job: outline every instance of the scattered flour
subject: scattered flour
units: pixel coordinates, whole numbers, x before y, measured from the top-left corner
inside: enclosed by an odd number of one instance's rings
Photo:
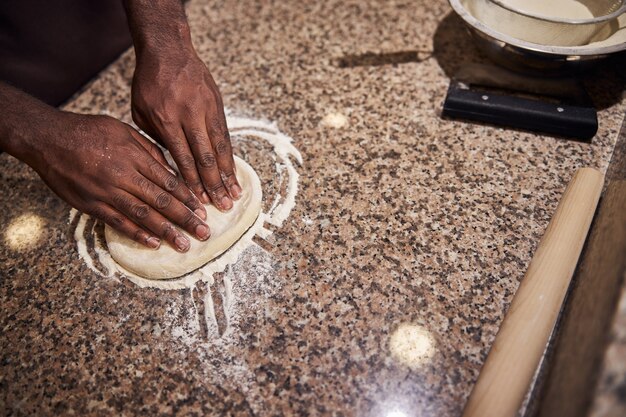
[[[196,319],[196,331],[200,329],[198,307],[194,298],[197,283],[204,283],[207,289],[203,300],[204,306],[204,321],[209,337],[219,336],[214,304],[211,290],[214,283],[214,274],[227,271],[223,278],[224,287],[221,294],[226,324],[225,335],[230,329],[236,301],[233,289],[233,266],[244,253],[255,253],[256,259],[260,250],[267,258],[269,254],[254,242],[255,235],[266,240],[273,232],[264,227],[265,222],[279,228],[287,218],[295,205],[299,176],[293,160],[302,165],[302,157],[299,151],[293,146],[291,138],[281,133],[275,124],[263,121],[233,116],[227,112],[227,122],[232,137],[245,136],[268,142],[272,147],[273,151],[271,155],[276,161],[276,174],[281,180],[287,180],[287,185],[284,194],[278,193],[273,198],[273,203],[270,209],[260,214],[255,222],[241,238],[230,248],[217,258],[197,270],[177,279],[165,280],[149,280],[126,270],[114,261],[106,249],[103,237],[95,231],[95,222],[87,215],[72,209],[69,216],[70,225],[74,223],[74,235],[79,255],[90,269],[98,274],[119,281],[119,277],[125,278],[142,288],[154,288],[164,290],[177,290],[188,289]],[[172,334],[183,335],[185,330],[179,326],[173,326]],[[255,262],[254,268],[267,271],[272,269],[270,265],[264,266]],[[93,246],[88,247],[88,242],[93,241]],[[253,271],[256,276],[260,271]],[[239,291],[239,274],[237,282]],[[95,257],[90,254],[90,250],[94,253]]]

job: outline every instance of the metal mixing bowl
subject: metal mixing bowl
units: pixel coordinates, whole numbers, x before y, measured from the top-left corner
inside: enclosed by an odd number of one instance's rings
[[[571,46],[551,46],[532,43],[524,41],[496,31],[483,23],[470,14],[464,5],[473,0],[449,0],[451,7],[467,24],[479,48],[495,62],[510,69],[527,73],[547,75],[560,75],[571,73],[583,72],[590,69],[609,56],[626,51],[626,43],[619,43],[599,47]]]

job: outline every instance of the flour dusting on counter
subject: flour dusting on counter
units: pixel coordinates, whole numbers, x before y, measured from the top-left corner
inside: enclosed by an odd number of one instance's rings
[[[104,237],[97,229],[97,222],[87,215],[71,209],[69,219],[70,225],[75,224],[73,232],[79,255],[88,268],[100,275],[114,279],[122,276],[142,288],[151,288],[163,290],[176,290],[189,289],[194,308],[197,317],[199,311],[194,298],[194,290],[198,283],[204,283],[205,288],[203,321],[208,334],[215,334],[218,326],[215,309],[214,297],[216,293],[214,275],[227,271],[223,278],[223,288],[221,292],[222,304],[226,325],[225,333],[229,328],[236,302],[233,287],[233,266],[244,253],[254,248],[267,252],[253,240],[256,239],[267,239],[273,232],[265,227],[266,223],[280,228],[295,205],[299,175],[292,159],[299,165],[303,164],[301,154],[292,144],[293,139],[279,131],[276,125],[268,122],[233,116],[227,112],[227,122],[232,137],[236,141],[238,137],[244,136],[269,143],[272,148],[271,158],[275,160],[276,177],[282,182],[286,182],[286,186],[282,193],[279,189],[274,196],[269,197],[273,203],[266,212],[261,212],[255,222],[242,236],[238,241],[221,255],[200,268],[179,278],[164,280],[150,280],[137,275],[125,269],[114,261],[106,248]]]

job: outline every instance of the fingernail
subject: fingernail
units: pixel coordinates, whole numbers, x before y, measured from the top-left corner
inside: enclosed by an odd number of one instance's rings
[[[181,235],[177,236],[174,243],[178,248],[181,252],[185,252],[189,249],[190,243],[188,239]]]
[[[209,237],[209,228],[205,225],[201,225],[198,225],[195,230],[196,234],[200,239],[205,240]]]
[[[150,248],[157,249],[160,247],[160,240],[154,237],[149,237],[146,241],[147,244]]]
[[[229,210],[231,209],[233,205],[232,201],[229,197],[225,196],[220,200],[220,204],[224,210]]]
[[[230,187],[231,195],[234,197],[232,198],[238,199],[241,197],[242,191],[241,187],[237,184],[235,184]]]
[[[194,212],[197,216],[203,220],[206,220],[206,215],[205,211],[200,209],[196,209]]]
[[[208,194],[205,192],[204,191],[201,195],[202,201],[204,204],[208,204],[210,201]]]

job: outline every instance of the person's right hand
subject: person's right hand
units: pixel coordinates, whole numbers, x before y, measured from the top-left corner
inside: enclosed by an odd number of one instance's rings
[[[210,234],[208,226],[204,222],[207,213],[202,205],[181,179],[174,174],[159,149],[129,125],[107,116],[94,116],[60,112],[53,126],[48,126],[45,140],[39,140],[35,155],[29,163],[58,195],[74,207],[103,221],[132,239],[156,250],[163,239],[180,252],[188,251],[191,243],[187,236],[176,229],[174,224],[201,240],[206,240]]]

